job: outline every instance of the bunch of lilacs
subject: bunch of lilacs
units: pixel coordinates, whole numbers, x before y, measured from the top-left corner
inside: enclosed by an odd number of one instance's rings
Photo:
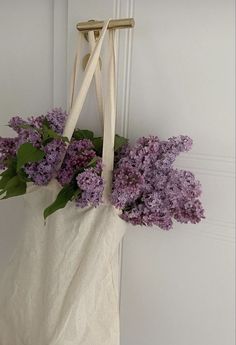
[[[204,216],[204,211],[200,200],[198,199],[201,194],[201,187],[200,183],[191,172],[174,168],[173,164],[177,156],[183,152],[189,151],[192,145],[192,141],[189,137],[185,136],[172,137],[165,141],[161,141],[158,137],[151,136],[139,139],[133,147],[128,146],[121,152],[114,171],[112,201],[113,205],[122,211],[121,218],[134,225],[144,225],[149,226],[156,225],[163,229],[168,230],[172,228],[173,223],[173,219],[182,223],[198,223]]]
[[[55,174],[55,170],[59,163],[65,151],[65,143],[60,136],[63,130],[67,114],[60,109],[54,109],[45,115],[43,115],[36,117],[31,117],[25,120],[19,116],[12,117],[9,122],[9,127],[13,129],[17,133],[17,137],[13,138],[0,138],[0,168],[2,169],[7,168],[8,163],[13,157],[17,157],[17,152],[22,144],[28,143],[31,144],[36,148],[43,151],[44,157],[40,160],[36,162],[30,162],[30,156],[29,159],[29,163],[26,163],[23,168],[29,179],[37,185],[47,185]],[[50,138],[50,136],[44,137],[46,129],[47,132],[51,130],[54,134],[54,138]]]
[[[24,194],[26,191],[27,182],[32,182],[39,186],[47,185],[54,177],[58,180],[62,186],[62,191],[54,204],[50,209],[49,215],[59,209],[58,204],[63,196],[66,203],[70,200],[75,200],[78,207],[84,207],[89,205],[96,206],[101,202],[103,187],[101,160],[92,141],[93,139],[93,133],[89,131],[76,130],[70,143],[62,135],[67,115],[61,108],[51,110],[45,115],[35,117],[31,117],[27,119],[17,116],[11,118],[9,125],[18,135],[14,138],[0,138],[0,169],[2,170],[0,182],[0,194],[5,194],[4,198]],[[86,135],[89,135],[90,139],[86,139]]]
[[[74,186],[74,190],[76,195],[75,200],[77,206],[82,208],[88,206],[88,205],[96,207],[102,202],[102,195],[104,187],[103,178],[101,177],[102,171],[102,159],[97,154],[93,143],[91,139],[82,139],[78,140],[73,138],[68,147],[62,164],[57,176],[57,178],[61,185],[65,188],[68,186]]]

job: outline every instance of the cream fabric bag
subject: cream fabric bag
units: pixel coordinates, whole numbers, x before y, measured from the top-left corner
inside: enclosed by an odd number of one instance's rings
[[[109,91],[104,108],[104,139],[103,158],[104,170],[103,175],[105,180],[104,203],[96,208],[77,209],[73,203],[69,203],[66,208],[57,212],[49,217],[45,226],[42,215],[43,209],[53,201],[59,190],[58,184],[54,181],[47,187],[29,189],[28,193],[25,198],[25,203],[27,215],[24,236],[21,244],[10,263],[7,271],[0,284],[0,345],[119,345],[119,330],[118,263],[118,248],[125,231],[125,223],[118,217],[117,212],[108,201],[111,185],[114,152],[115,114],[115,72],[114,31],[109,29]],[[109,21],[107,21],[103,29],[89,60],[79,94],[75,101],[67,121],[64,135],[71,137],[84,102],[90,84],[96,69],[102,45]]]

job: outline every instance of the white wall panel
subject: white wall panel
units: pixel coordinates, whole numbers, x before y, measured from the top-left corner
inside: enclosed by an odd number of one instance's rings
[[[225,242],[225,236],[217,237],[215,233],[206,234],[204,225],[184,227],[178,224],[173,232],[164,232],[153,229],[130,229],[124,242],[124,259],[122,285],[122,310],[121,314],[122,334],[122,345],[204,345],[234,345],[234,270],[233,266],[234,254],[232,242]]]
[[[233,139],[234,121],[234,0],[209,0],[151,1],[135,0],[135,11],[136,25],[134,37],[133,52],[130,119],[129,123],[130,133],[132,137],[153,133],[153,122],[155,121],[160,136],[165,137],[181,133],[187,133],[193,137],[195,144],[193,152],[217,156],[230,157],[234,156],[234,143]]]
[[[194,139],[194,147],[191,153],[183,155],[177,161],[176,167],[192,170],[201,181],[203,188],[203,198],[207,219],[198,226],[176,225],[174,230],[168,233],[146,228],[130,228],[124,242],[123,262],[121,316],[122,334],[122,345],[134,344],[139,345],[183,345],[234,344],[234,220],[235,212],[234,192],[234,47],[234,2],[230,0],[224,1],[167,0],[149,1],[135,0],[133,4],[136,26],[134,31],[132,55],[129,111],[126,121],[128,136],[133,139],[142,135],[156,134],[163,138],[180,134],[188,134]]]
[[[21,115],[25,117],[32,115],[39,115],[51,108],[53,104],[53,2],[46,0],[23,0],[19,1],[15,0],[0,0],[0,40],[1,44],[0,61],[0,136],[15,135],[6,125],[10,117],[14,115]],[[1,201],[0,206],[0,273],[6,265],[19,239],[24,226],[24,211],[20,197],[13,200]],[[61,69],[65,69],[64,65]]]

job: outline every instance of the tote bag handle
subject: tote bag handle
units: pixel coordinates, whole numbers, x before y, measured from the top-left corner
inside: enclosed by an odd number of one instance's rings
[[[101,32],[101,35],[90,57],[85,70],[85,74],[78,94],[71,109],[68,117],[66,123],[63,134],[63,136],[66,136],[70,141],[72,136],[78,120],[90,85],[98,62],[102,46],[105,36],[110,20],[109,18],[105,23],[103,28]]]
[[[81,62],[81,55],[83,35],[79,32],[78,33],[78,39],[76,52],[75,56],[73,69],[71,78],[71,82],[68,100],[69,98],[69,109],[71,110],[72,107],[74,103],[74,101],[76,90],[77,87],[79,66]],[[103,129],[103,99],[102,84],[102,80],[100,62],[98,62],[96,68],[94,76],[95,82],[95,86],[97,99],[98,109],[101,126]],[[94,31],[89,31],[88,34],[88,40],[90,48],[90,56],[94,50],[96,46],[96,43]]]
[[[101,77],[100,72],[98,69],[98,64],[101,50],[107,28],[110,20],[107,20],[102,30],[101,35],[96,45],[90,34],[91,49],[94,47],[85,70],[85,75],[79,92],[74,102],[73,101],[75,90],[75,85],[77,77],[78,69],[79,52],[77,50],[74,68],[74,72],[72,80],[72,92],[71,103],[72,107],[66,123],[63,135],[71,139],[82,109],[86,96],[94,74],[95,75],[97,90],[97,94],[100,106],[100,115],[103,111],[104,122],[103,151],[102,160],[103,166],[103,170],[102,174],[105,185],[103,197],[105,202],[109,202],[109,196],[111,191],[112,179],[112,174],[114,162],[114,147],[115,131],[116,109],[116,92],[115,88],[116,84],[116,78],[115,37],[115,30],[109,30],[109,40],[108,51],[109,55],[108,64],[108,75],[106,89],[106,101],[105,105],[102,104],[102,100],[101,88]]]

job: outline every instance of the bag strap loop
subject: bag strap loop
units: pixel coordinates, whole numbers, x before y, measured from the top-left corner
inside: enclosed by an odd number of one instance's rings
[[[88,90],[94,75],[98,101],[100,117],[103,115],[104,124],[103,129],[103,149],[102,160],[103,170],[102,174],[105,184],[103,196],[105,202],[109,202],[109,197],[111,192],[113,167],[114,163],[114,147],[115,133],[116,111],[116,50],[115,29],[109,29],[108,52],[108,73],[106,87],[106,101],[103,105],[101,82],[101,74],[99,60],[101,50],[104,39],[110,20],[108,20],[103,27],[100,37],[96,44],[94,34],[93,32],[89,33],[89,41],[91,49],[91,54],[85,70],[85,75],[83,79],[79,93],[75,100],[74,99],[79,62],[79,52],[77,51],[75,59],[72,82],[70,103],[71,101],[71,109],[66,124],[63,135],[71,139],[83,106]],[[80,48],[80,37],[78,43],[78,48]]]
[[[63,134],[65,136],[70,140],[72,136],[78,120],[90,85],[98,63],[101,50],[102,46],[105,36],[110,20],[109,18],[105,23],[103,28],[101,32],[101,35],[90,57],[85,70],[85,74],[78,94],[72,107],[66,122],[65,128]]]
[[[101,125],[102,129],[103,127],[103,116],[104,110],[103,98],[102,83],[102,79],[100,62],[98,61],[95,72],[95,84],[96,92],[98,107],[99,114]],[[88,34],[88,40],[90,47],[91,54],[95,48],[96,44],[94,31],[89,31]]]

